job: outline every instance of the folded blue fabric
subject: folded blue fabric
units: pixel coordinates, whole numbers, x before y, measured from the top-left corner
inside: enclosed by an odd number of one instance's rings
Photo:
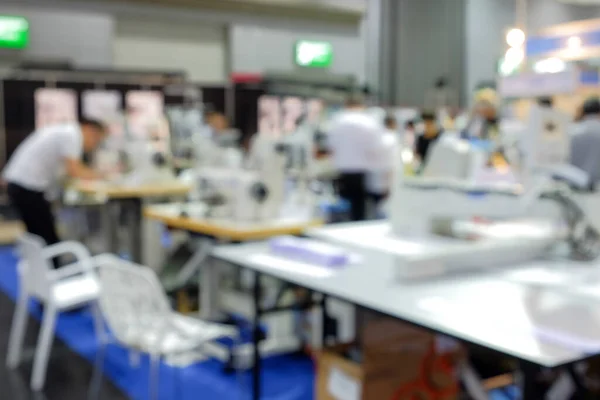
[[[313,264],[330,267],[340,267],[349,263],[349,255],[347,251],[338,247],[318,241],[309,239],[289,236],[276,237],[270,241],[270,250],[272,254],[286,258]]]

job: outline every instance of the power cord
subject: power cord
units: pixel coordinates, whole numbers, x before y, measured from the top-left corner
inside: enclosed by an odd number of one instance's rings
[[[580,261],[591,261],[596,259],[600,254],[600,234],[596,228],[592,226],[584,212],[581,208],[565,189],[561,188],[550,192],[544,193],[541,197],[544,199],[548,199],[553,201],[559,205],[564,218],[569,230],[567,239],[571,252],[571,258]]]

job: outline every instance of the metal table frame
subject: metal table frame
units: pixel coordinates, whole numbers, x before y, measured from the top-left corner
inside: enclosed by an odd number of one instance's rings
[[[258,400],[261,394],[261,375],[262,369],[260,361],[260,351],[259,346],[260,340],[259,317],[271,311],[270,309],[262,309],[260,302],[260,288],[258,284],[261,276],[270,276],[296,286],[303,287],[313,293],[319,293],[323,295],[323,301],[319,304],[324,305],[328,298],[335,298],[355,305],[399,320],[426,330],[454,338],[460,341],[480,346],[483,345],[453,333],[423,325],[400,317],[391,313],[371,307],[367,304],[361,304],[353,299],[333,293],[329,293],[310,284],[303,285],[300,278],[292,280],[286,279],[283,273],[278,273],[270,269],[253,266],[250,261],[236,260],[234,256],[226,256],[227,249],[217,249],[212,255],[216,258],[231,262],[243,268],[253,271],[255,279],[255,286],[253,291],[255,312],[253,342],[254,349],[253,354],[253,359],[255,367],[252,372],[253,388],[253,399]],[[510,352],[490,347],[495,352],[506,355],[519,361],[520,371],[518,383],[522,389],[522,400],[539,400],[545,397],[537,383],[538,373],[544,366]],[[581,393],[585,391],[574,369],[574,365],[579,362],[584,361],[594,356],[590,354],[584,355],[583,354],[569,359],[563,363],[553,365],[552,368],[561,370],[573,377],[577,392]],[[326,323],[326,315],[322,323]]]

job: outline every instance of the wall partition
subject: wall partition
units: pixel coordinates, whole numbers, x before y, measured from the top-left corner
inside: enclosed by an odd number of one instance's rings
[[[381,11],[382,16],[380,86],[382,99],[385,103],[420,107],[425,104],[426,93],[432,89],[437,78],[446,77],[449,84],[456,93],[457,98],[462,99],[464,74],[466,0],[382,0]]]

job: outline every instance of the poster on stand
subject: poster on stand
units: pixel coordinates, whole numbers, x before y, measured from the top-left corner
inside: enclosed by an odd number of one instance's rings
[[[159,141],[164,141],[168,140],[169,134],[168,124],[164,115],[164,98],[162,93],[158,91],[129,91],[126,95],[126,113],[127,133],[130,139],[135,140],[145,140],[153,138]]]
[[[75,122],[78,120],[77,113],[77,96],[74,90],[67,89],[45,88],[39,88],[34,92],[35,112],[35,127],[38,129],[54,125]]]
[[[298,97],[284,97],[282,101],[282,128],[283,134],[289,134],[294,132],[298,127],[298,123],[301,117],[304,116],[305,110],[305,103],[302,98]]]
[[[306,103],[307,122],[313,125],[316,125],[321,123],[324,117],[325,105],[323,100],[319,99],[309,99]]]
[[[120,93],[116,91],[92,90],[87,90],[82,93],[82,114],[85,118],[94,119],[106,123],[114,119],[120,115],[122,110],[121,97]]]
[[[278,138],[282,133],[282,124],[281,119],[282,115],[281,100],[276,96],[262,95],[258,101],[258,109],[259,113],[258,118],[258,129],[259,133],[271,135]]]
[[[82,93],[81,102],[82,100],[82,115],[86,118],[97,120],[105,124],[109,128],[109,137],[119,139],[124,137],[124,126],[121,94],[116,91],[92,90],[87,90]]]

